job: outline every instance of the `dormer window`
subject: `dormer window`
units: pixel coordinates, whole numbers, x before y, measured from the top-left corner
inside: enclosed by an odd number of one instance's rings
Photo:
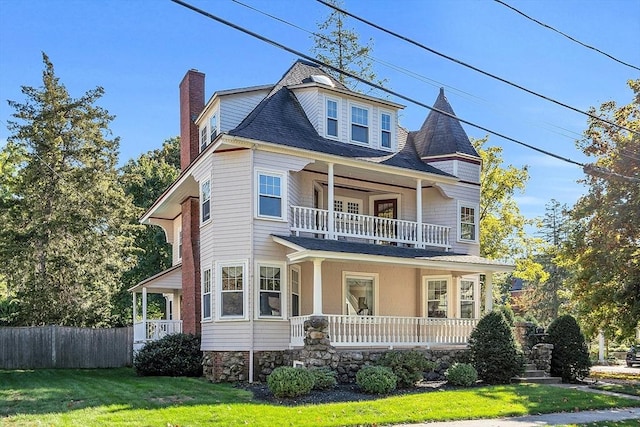
[[[207,127],[205,124],[200,131],[200,151],[202,152],[206,147],[208,143],[207,136]]]
[[[212,143],[218,133],[218,127],[217,112],[211,116],[210,123],[210,140]]]
[[[387,113],[381,113],[381,128],[380,143],[381,147],[386,148],[391,148],[391,115]]]
[[[367,109],[356,106],[351,106],[351,140],[355,142],[363,143],[368,144],[369,142],[368,113],[370,112]]]
[[[326,105],[327,116],[326,131],[327,136],[337,138],[338,136],[338,103],[336,100],[328,99]]]

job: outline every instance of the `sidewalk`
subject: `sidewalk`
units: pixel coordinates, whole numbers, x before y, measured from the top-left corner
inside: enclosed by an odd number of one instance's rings
[[[446,422],[438,422],[414,424],[403,424],[397,427],[517,427],[537,427],[545,425],[583,424],[600,421],[617,421],[633,419],[637,420],[640,427],[640,397],[633,396],[593,389],[583,385],[563,384],[557,384],[556,387],[573,388],[588,392],[613,395],[632,399],[638,401],[638,407],[630,408],[583,411],[568,413],[555,413],[540,415],[534,415],[494,419],[484,419],[466,420]]]

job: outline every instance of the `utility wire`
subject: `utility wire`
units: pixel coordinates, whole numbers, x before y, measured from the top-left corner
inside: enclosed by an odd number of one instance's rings
[[[556,104],[589,117],[635,134],[640,135],[640,132],[633,130],[629,128],[598,117],[592,114],[534,91],[518,84],[483,70],[474,66],[430,48],[423,44],[372,22],[328,2],[324,0],[315,0],[323,4],[328,7],[353,18],[374,28],[428,51],[446,59],[475,71],[533,95],[545,100]]]
[[[445,111],[435,108],[424,103],[369,81],[356,75],[340,69],[273,40],[224,19],[181,0],[171,0],[171,1],[195,12],[260,40],[271,45],[291,53],[308,61],[327,68],[375,88],[422,107],[457,120],[468,125],[494,135],[541,153],[555,158],[581,167],[586,165],[576,161],[534,146],[472,122],[458,117]]]
[[[599,49],[584,43],[565,33],[555,28],[536,19],[529,16],[521,11],[501,0],[493,0],[496,2],[508,8],[517,13],[541,26],[551,30],[584,47],[590,49],[599,53],[621,64],[634,69],[640,71],[640,68],[636,66],[623,61],[618,59],[611,55]]]

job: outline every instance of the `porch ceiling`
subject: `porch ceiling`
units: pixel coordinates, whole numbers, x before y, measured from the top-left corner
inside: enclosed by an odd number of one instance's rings
[[[182,276],[181,269],[182,265],[178,264],[153,276],[142,281],[128,290],[130,292],[140,292],[143,288],[152,293],[171,293],[182,288]]]
[[[294,251],[287,255],[290,262],[301,262],[319,258],[326,260],[360,262],[395,265],[418,268],[443,269],[467,273],[512,272],[515,266],[480,257],[433,250],[411,248],[407,247],[374,244],[306,237],[271,235],[274,241]]]

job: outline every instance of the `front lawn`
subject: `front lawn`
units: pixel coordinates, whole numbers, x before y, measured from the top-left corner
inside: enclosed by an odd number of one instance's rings
[[[0,422],[4,425],[59,425],[160,426],[175,425],[186,426],[213,425],[230,426],[239,425],[262,426],[323,426],[392,424],[444,420],[485,418],[638,405],[633,400],[540,385],[513,385],[430,392],[383,398],[369,401],[298,406],[282,406],[254,402],[249,392],[226,385],[211,384],[203,379],[156,377],[137,377],[131,369],[111,369],[107,370],[62,370],[0,371]]]

